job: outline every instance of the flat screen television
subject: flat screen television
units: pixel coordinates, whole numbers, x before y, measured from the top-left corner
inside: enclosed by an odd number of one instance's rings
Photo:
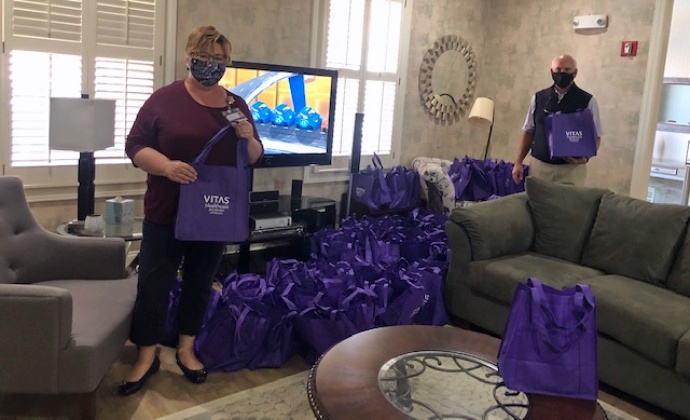
[[[338,72],[335,70],[233,61],[226,70],[220,84],[227,89],[243,98],[249,106],[259,135],[263,143],[265,152],[263,157],[255,167],[279,167],[315,165],[327,165],[331,163],[336,99],[336,91]]]

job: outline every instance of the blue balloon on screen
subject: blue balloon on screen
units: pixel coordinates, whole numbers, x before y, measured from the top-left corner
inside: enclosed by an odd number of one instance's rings
[[[293,125],[295,123],[296,115],[294,111],[289,105],[285,104],[279,104],[275,109],[273,118],[273,122],[275,125],[286,126],[288,127]]]
[[[297,120],[297,126],[301,129],[308,129],[316,131],[320,129],[322,118],[316,110],[309,106],[305,106],[305,107],[301,109],[296,118]]]
[[[258,101],[250,107],[250,111],[255,122],[260,123],[268,123],[272,121],[274,113],[273,112],[268,105],[260,101]]]

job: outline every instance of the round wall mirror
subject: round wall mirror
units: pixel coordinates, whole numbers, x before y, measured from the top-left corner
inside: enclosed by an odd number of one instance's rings
[[[468,41],[458,36],[452,35],[446,35],[437,40],[424,56],[420,67],[419,80],[419,90],[421,102],[428,114],[440,122],[450,124],[460,119],[471,105],[471,101],[474,95],[476,74],[475,67],[475,55]]]

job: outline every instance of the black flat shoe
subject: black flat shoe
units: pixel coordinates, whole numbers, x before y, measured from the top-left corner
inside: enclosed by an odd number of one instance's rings
[[[177,364],[182,371],[184,375],[189,381],[193,383],[198,384],[205,382],[207,376],[207,372],[204,368],[196,370],[192,370],[182,364],[181,359],[180,361],[179,353],[176,353],[176,360]]]
[[[118,394],[122,396],[127,396],[136,393],[141,390],[148,379],[159,370],[160,366],[160,359],[156,356],[150,367],[144,375],[137,381],[132,382],[128,382],[123,380],[118,389]]]

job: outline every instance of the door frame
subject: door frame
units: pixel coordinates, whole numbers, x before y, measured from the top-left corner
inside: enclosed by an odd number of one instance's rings
[[[649,182],[660,103],[671,23],[674,0],[656,0],[653,22],[652,27],[646,73],[638,129],[629,196],[646,200]]]

